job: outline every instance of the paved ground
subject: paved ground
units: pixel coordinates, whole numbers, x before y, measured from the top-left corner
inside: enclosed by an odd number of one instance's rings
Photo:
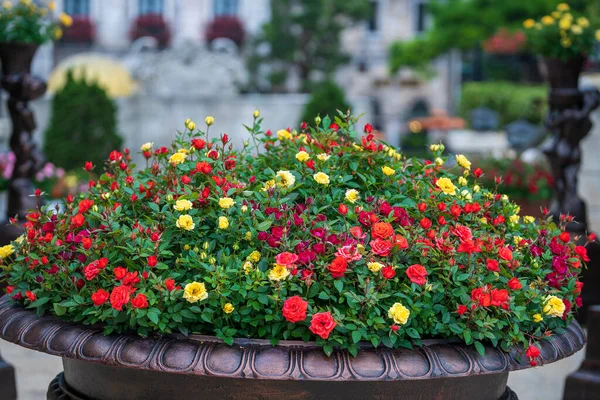
[[[28,350],[0,340],[0,352],[4,359],[15,365],[17,373],[19,400],[44,400],[48,383],[62,370],[62,364],[60,358]],[[568,359],[540,368],[512,373],[509,378],[509,385],[518,395],[521,400],[561,400],[562,396],[565,377],[579,367],[584,355],[584,350]]]

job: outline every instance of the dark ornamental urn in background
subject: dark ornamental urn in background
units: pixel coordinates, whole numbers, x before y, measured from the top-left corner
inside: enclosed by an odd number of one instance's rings
[[[550,164],[555,181],[555,195],[549,213],[557,220],[561,214],[568,214],[574,217],[574,222],[568,224],[567,229],[576,240],[579,236],[579,243],[584,245],[588,229],[586,204],[578,195],[578,177],[581,164],[581,141],[588,135],[592,128],[590,115],[600,104],[600,92],[596,89],[579,89],[579,77],[585,63],[585,57],[581,56],[567,60],[546,58],[543,59],[546,78],[550,86],[548,102],[549,111],[545,124],[551,134],[551,138],[544,150]],[[577,317],[580,322],[585,321],[588,305],[600,304],[600,244],[596,241],[586,245],[590,261],[586,270],[582,271],[582,279],[584,286],[582,293],[583,305]]]
[[[152,338],[142,338],[133,334],[104,336],[101,329],[65,322],[53,316],[40,317],[4,296],[0,301],[0,338],[28,348],[63,358],[64,371],[50,385],[47,398],[51,400],[76,400],[197,399],[328,399],[414,399],[509,400],[518,398],[506,385],[509,372],[531,367],[521,348],[507,353],[487,346],[483,358],[473,347],[447,340],[424,340],[422,348],[402,349],[374,348],[366,343],[354,358],[345,351],[335,351],[329,358],[313,343],[283,341],[275,347],[265,340],[238,339],[230,347],[215,337],[174,335]],[[540,364],[547,364],[569,356],[580,350],[585,344],[585,334],[577,322],[573,321],[563,334],[556,334],[540,342]]]
[[[28,210],[35,209],[37,199],[33,196],[34,192],[33,179],[36,173],[43,165],[43,158],[34,140],[33,136],[36,126],[35,119],[32,111],[29,107],[29,102],[41,97],[46,90],[46,84],[40,79],[31,75],[30,71],[33,58],[39,46],[35,44],[23,43],[8,43],[0,42],[0,60],[2,69],[1,86],[9,96],[7,106],[12,123],[12,129],[10,141],[10,147],[16,157],[13,175],[9,181],[7,214],[0,224],[0,244],[6,244],[20,235],[21,231],[18,226],[7,224],[10,218],[17,217],[18,222],[24,222]]]

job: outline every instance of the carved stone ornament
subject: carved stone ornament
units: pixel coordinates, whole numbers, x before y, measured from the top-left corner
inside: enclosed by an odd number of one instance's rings
[[[492,347],[486,347],[486,357],[480,356],[474,347],[446,340],[424,340],[422,348],[404,349],[374,348],[366,343],[355,358],[346,351],[336,351],[328,358],[316,344],[297,341],[283,341],[275,347],[265,340],[237,339],[231,347],[214,337],[195,335],[172,335],[154,338],[142,338],[134,334],[105,336],[100,329],[63,321],[53,316],[40,317],[4,296],[0,301],[0,338],[21,346],[63,358],[65,373],[52,382],[49,391],[49,399],[76,399],[199,398],[264,399],[288,397],[294,399],[325,398],[329,399],[390,398],[414,399],[441,398],[480,399],[517,399],[506,385],[509,372],[529,368],[529,364],[519,348],[507,353]],[[541,342],[540,364],[547,364],[569,356],[580,350],[585,345],[585,334],[577,322],[573,321],[563,334],[557,334]]]

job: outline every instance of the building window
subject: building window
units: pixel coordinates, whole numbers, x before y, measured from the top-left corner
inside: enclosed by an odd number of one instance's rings
[[[213,8],[215,16],[236,16],[238,13],[238,0],[213,0]]]
[[[162,15],[164,7],[164,0],[139,0],[138,9],[138,15],[148,15],[152,14],[157,15]]]
[[[380,7],[379,0],[370,0],[369,5],[370,3],[370,10],[368,22],[368,30],[372,32],[378,31],[379,29],[379,13]]]
[[[88,16],[90,9],[90,0],[64,0],[64,12],[72,16]]]
[[[415,5],[415,29],[417,33],[422,33],[427,29],[428,25],[428,21],[427,0],[418,0]]]

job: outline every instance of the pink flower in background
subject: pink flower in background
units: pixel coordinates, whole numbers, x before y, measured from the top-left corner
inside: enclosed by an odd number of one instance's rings
[[[4,179],[9,179],[12,175],[16,158],[13,152],[9,152],[5,153],[0,153],[0,173]]]

